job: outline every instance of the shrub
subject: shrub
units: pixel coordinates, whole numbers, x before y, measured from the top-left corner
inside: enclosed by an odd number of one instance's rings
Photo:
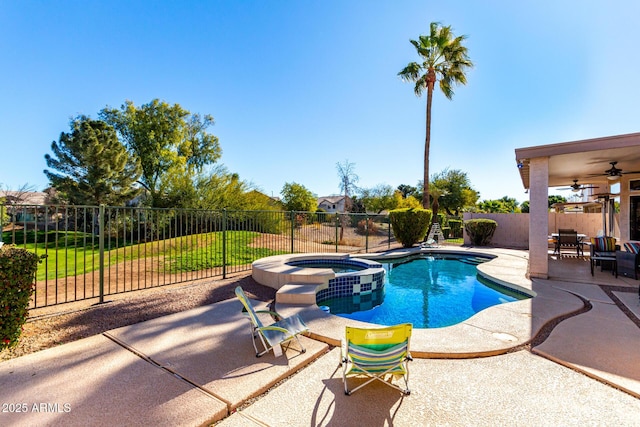
[[[487,246],[490,242],[497,227],[497,222],[489,219],[472,219],[465,222],[465,229],[469,236],[473,245],[480,246]]]
[[[420,208],[403,208],[405,209],[390,210],[389,215],[395,238],[405,247],[410,247],[424,238],[429,227],[432,215],[431,210],[427,210]]]
[[[441,231],[442,229],[443,236],[445,239],[449,239],[450,237],[451,228],[449,227],[442,227]]]
[[[12,246],[2,246],[0,250],[0,350],[12,347],[17,344],[22,331],[22,327],[27,320],[29,300],[34,290],[34,278],[40,257],[33,253],[26,250]]]
[[[451,232],[452,237],[457,238],[462,237],[462,225],[463,221],[461,220],[453,219],[449,219],[448,221]]]
[[[357,227],[358,233],[362,235],[374,235],[378,232],[378,228],[377,226],[372,219],[363,219],[358,222]]]
[[[306,225],[307,221],[307,215],[303,213],[299,214],[296,214],[295,217],[295,226],[296,228],[300,228],[305,225]]]

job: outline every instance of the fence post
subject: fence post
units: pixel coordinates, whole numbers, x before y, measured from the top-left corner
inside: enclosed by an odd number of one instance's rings
[[[3,227],[4,227],[3,223],[4,209],[4,204],[0,204],[0,248],[3,244]]]
[[[388,226],[388,249],[390,249],[391,235],[391,225],[390,214],[387,214]]]
[[[339,239],[338,227],[340,224],[340,222],[339,213],[336,213],[335,229],[335,251],[337,254],[338,250],[338,237]]]
[[[290,253],[294,253],[294,246],[295,226],[295,211],[290,211],[291,219],[291,236]]]
[[[99,235],[99,302],[100,304],[104,303],[104,275],[105,271],[104,260],[104,244],[105,236],[104,223],[105,205],[101,204],[99,207],[98,219]]]
[[[223,279],[226,279],[226,267],[227,263],[226,248],[226,242],[227,220],[227,212],[226,208],[223,208],[222,231],[222,253]]]
[[[369,218],[367,213],[365,216],[365,253],[368,253],[369,243]]]

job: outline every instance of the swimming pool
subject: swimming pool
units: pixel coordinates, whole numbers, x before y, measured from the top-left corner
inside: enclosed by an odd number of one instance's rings
[[[383,286],[370,292],[363,292],[346,297],[333,298],[317,302],[319,306],[328,306],[331,313],[343,317],[383,325],[391,325],[407,322],[412,323],[415,328],[435,328],[449,326],[462,322],[482,310],[495,305],[524,299],[530,296],[493,283],[478,276],[476,265],[490,259],[481,257],[447,254],[423,254],[381,263],[386,272]]]

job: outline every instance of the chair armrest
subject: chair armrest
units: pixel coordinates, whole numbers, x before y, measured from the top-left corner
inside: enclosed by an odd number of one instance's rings
[[[616,258],[621,261],[631,261],[636,263],[637,264],[639,254],[635,254],[630,252],[622,251],[617,250],[619,251],[616,251]]]

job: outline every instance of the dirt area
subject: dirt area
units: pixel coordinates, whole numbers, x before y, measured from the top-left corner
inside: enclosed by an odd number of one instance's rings
[[[182,284],[167,286],[110,296],[111,302],[95,305],[97,299],[30,310],[30,317],[24,328],[19,344],[14,348],[0,352],[0,360],[7,360],[101,333],[116,328],[210,304],[235,297],[234,288],[241,285],[249,297],[263,301],[272,301],[275,297],[275,289],[260,285],[251,278],[250,272],[227,279],[204,279]]]

